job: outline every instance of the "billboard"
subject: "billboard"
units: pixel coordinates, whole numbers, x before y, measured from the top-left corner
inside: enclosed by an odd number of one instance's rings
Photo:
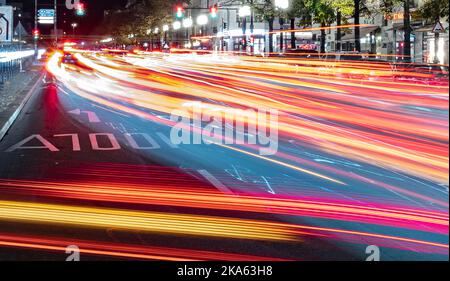
[[[12,41],[13,33],[13,7],[11,6],[0,6],[0,42],[10,42]]]

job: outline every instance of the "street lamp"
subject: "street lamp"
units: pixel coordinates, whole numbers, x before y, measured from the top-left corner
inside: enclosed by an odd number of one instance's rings
[[[284,27],[283,28],[284,22],[284,18],[280,17],[279,19],[280,27],[280,51],[284,50],[283,49],[284,41],[284,35],[283,31]],[[282,10],[285,10],[289,8],[289,0],[275,0],[275,7]]]
[[[246,17],[251,15],[251,7],[247,5],[240,7],[239,12],[239,17]]]
[[[184,28],[186,28],[186,32],[185,35],[188,41],[189,39],[189,27],[190,29],[193,25],[193,21],[191,17],[183,19],[182,23]],[[187,44],[185,44],[185,48],[190,48],[191,46],[191,44],[189,40]]]
[[[203,14],[202,14],[198,16],[196,20],[198,26],[199,24],[200,28],[200,31],[203,36],[204,33],[204,29],[206,24],[207,25],[209,20],[207,15]]]
[[[21,20],[22,14],[19,13],[18,15],[19,21],[19,51],[22,51],[22,29]],[[22,58],[20,58],[20,63],[19,61],[20,67],[20,72],[24,72],[22,62]]]
[[[198,25],[203,26],[201,25],[206,25],[208,22],[208,16],[206,15],[200,15],[198,16],[196,21]]]
[[[193,22],[192,18],[185,18],[182,23],[184,28],[188,28],[192,27],[193,23]]]
[[[173,29],[175,30],[179,30],[180,29],[182,25],[181,22],[177,21],[176,21],[174,22],[173,23]]]
[[[162,29],[164,33],[164,44],[167,44],[167,34],[170,29],[169,25],[168,24],[164,24],[166,25],[163,25]],[[163,44],[161,42],[161,48]]]
[[[75,37],[75,28],[79,25],[76,23],[72,23],[71,25],[73,29],[73,37]]]
[[[251,7],[247,5],[240,7],[239,12],[238,10],[239,16],[239,17],[243,18],[242,26],[243,40],[243,47],[245,52],[247,52],[247,17],[252,15]]]
[[[289,0],[275,0],[275,7],[276,7],[280,9],[284,10],[289,8]]]

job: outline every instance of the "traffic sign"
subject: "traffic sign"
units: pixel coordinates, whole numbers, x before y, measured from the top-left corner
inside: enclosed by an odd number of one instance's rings
[[[0,42],[10,42],[12,41],[13,31],[13,7],[11,6],[1,6],[0,9]]]
[[[55,10],[53,9],[39,9],[38,12],[38,17],[54,17],[55,15]]]
[[[438,21],[437,21],[433,28],[433,33],[441,33],[445,32],[445,30],[442,24]]]

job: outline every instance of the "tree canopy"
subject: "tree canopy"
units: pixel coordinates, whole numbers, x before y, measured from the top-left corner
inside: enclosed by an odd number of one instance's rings
[[[139,36],[145,36],[148,30],[153,30],[157,27],[160,27],[162,23],[168,22],[172,19],[174,11],[174,7],[182,2],[189,3],[190,1],[186,0],[182,1],[178,0],[139,0],[133,5],[123,10],[113,11],[105,17],[103,26],[105,29],[100,31],[103,33],[109,34],[117,38],[119,42],[130,43],[129,40],[128,35],[133,34]]]
[[[432,23],[433,22],[441,19],[445,19],[448,23],[449,19],[449,4],[448,0],[427,0],[424,4],[420,9],[419,12],[422,17],[427,21]]]

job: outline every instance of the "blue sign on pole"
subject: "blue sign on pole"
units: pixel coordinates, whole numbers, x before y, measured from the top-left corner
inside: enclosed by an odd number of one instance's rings
[[[38,10],[38,17],[44,17],[46,18],[50,17],[54,17],[55,15],[55,10],[53,9],[42,9]]]

